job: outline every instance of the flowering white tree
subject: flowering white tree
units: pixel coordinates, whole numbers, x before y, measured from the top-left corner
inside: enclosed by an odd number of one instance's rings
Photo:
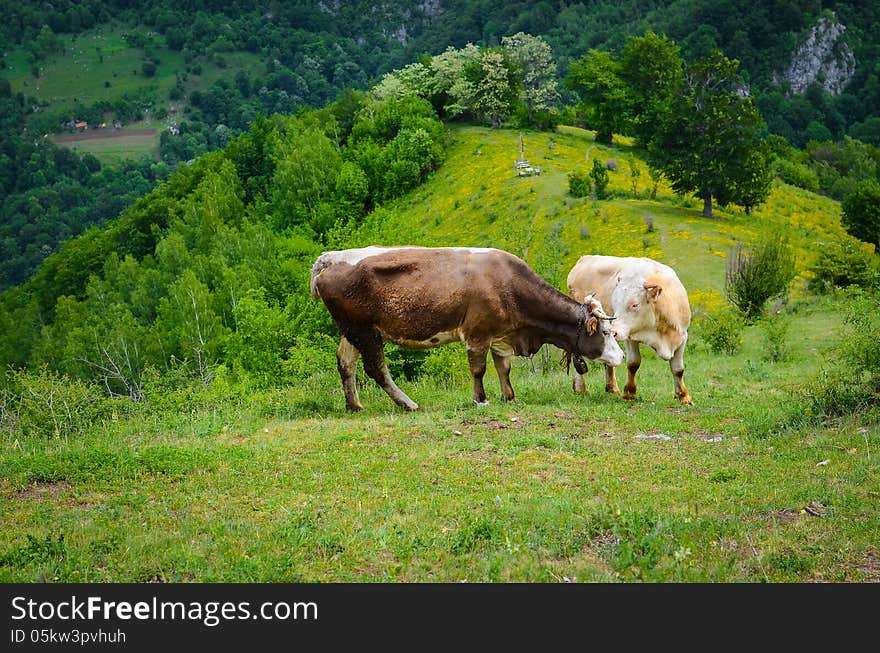
[[[509,58],[519,70],[522,82],[520,97],[528,112],[530,122],[536,111],[547,112],[554,111],[561,99],[556,78],[556,65],[552,58],[551,47],[541,38],[520,32],[512,36],[502,38],[502,47]]]

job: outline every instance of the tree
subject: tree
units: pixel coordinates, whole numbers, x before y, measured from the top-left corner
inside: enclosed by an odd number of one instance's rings
[[[219,353],[229,333],[211,306],[211,294],[207,286],[200,281],[192,270],[186,269],[168,290],[167,296],[161,298],[154,328],[162,341],[164,350],[193,366],[194,376],[207,386],[213,377],[215,366],[219,359]]]
[[[560,98],[556,76],[556,64],[553,62],[551,48],[542,38],[520,32],[512,36],[502,38],[502,47],[507,55],[520,71],[522,88],[520,97],[527,111],[529,123],[533,121],[536,112],[550,112],[555,110]]]
[[[642,144],[647,144],[651,139],[658,117],[668,112],[673,98],[677,90],[681,88],[684,63],[680,55],[680,49],[672,40],[649,31],[643,36],[630,38],[621,53],[620,66],[620,76],[628,85],[631,96],[633,116],[633,132]]]
[[[745,159],[731,166],[728,184],[716,190],[716,197],[720,205],[734,204],[742,206],[746,214],[750,215],[753,208],[765,200],[769,193],[774,175],[771,163],[773,156],[765,141],[757,141],[754,147],[743,152]]]
[[[686,67],[680,92],[673,99],[667,112],[657,118],[657,125],[648,148],[649,163],[661,170],[677,193],[692,193],[704,201],[703,217],[713,217],[713,198],[718,198],[722,203],[743,201],[751,207],[765,198],[770,189],[762,170],[767,163],[760,137],[766,126],[760,114],[744,91],[742,83],[737,74],[738,62],[727,58],[716,50],[710,56]]]
[[[468,64],[464,68],[464,83],[457,86],[455,83],[450,91],[451,96],[458,90],[461,95],[458,104],[480,120],[496,128],[500,128],[511,113],[518,96],[520,84],[513,64],[502,51],[494,50],[484,51],[479,59]]]
[[[596,141],[611,146],[614,133],[621,133],[625,131],[630,119],[631,109],[631,97],[626,84],[620,75],[620,65],[608,52],[591,49],[586,55],[572,62],[566,80],[567,86],[578,93],[582,101],[578,107],[586,117],[588,127],[596,130]]]
[[[336,145],[325,134],[321,128],[299,124],[294,118],[289,126],[291,136],[278,144],[274,183],[279,227],[311,221],[320,203],[331,198],[336,186],[336,178],[342,161]]]
[[[872,180],[868,180],[859,183],[851,194],[845,198],[842,205],[843,211],[841,220],[843,225],[850,234],[865,242],[872,243],[880,249],[880,183]]]
[[[726,276],[725,291],[730,302],[738,308],[749,322],[763,315],[765,305],[768,300],[785,292],[795,275],[796,267],[794,254],[786,238],[777,233],[749,247],[738,245],[732,251],[728,259]]]

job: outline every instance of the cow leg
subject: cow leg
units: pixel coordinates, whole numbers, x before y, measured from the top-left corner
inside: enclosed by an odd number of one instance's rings
[[[606,380],[605,391],[614,394],[619,395],[620,393],[616,377],[616,367],[606,364],[605,364],[605,376]]]
[[[627,382],[624,388],[623,398],[631,400],[636,398],[637,386],[636,387],[635,377],[641,363],[641,357],[639,343],[631,340],[626,340],[626,354],[628,377]]]
[[[338,369],[342,382],[346,403],[347,409],[353,411],[359,411],[364,408],[360,401],[356,385],[356,367],[360,352],[342,335],[337,353],[337,361]]]
[[[484,406],[488,405],[483,383],[483,378],[486,370],[488,347],[480,345],[473,348],[468,344],[467,350],[469,366],[473,379],[473,401],[478,406]]]
[[[511,356],[504,356],[493,351],[492,354],[495,367],[499,378],[502,396],[505,400],[512,401],[515,399],[515,394],[510,381],[509,376],[512,360]]]
[[[360,340],[364,344],[360,347],[363,358],[365,371],[389,396],[399,406],[411,411],[418,410],[419,406],[408,397],[395,383],[391,377],[385,360],[382,335],[377,331],[373,330],[364,335]]]
[[[675,391],[675,398],[683,404],[692,405],[693,401],[683,381],[684,367],[683,359],[685,346],[687,340],[686,338],[675,351],[670,361],[670,368],[672,373]]]

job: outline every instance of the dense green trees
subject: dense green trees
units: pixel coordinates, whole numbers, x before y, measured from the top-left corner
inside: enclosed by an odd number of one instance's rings
[[[459,49],[450,47],[435,57],[424,57],[418,62],[387,74],[370,92],[378,98],[398,98],[413,96],[428,100],[440,114],[448,118],[473,119],[494,127],[502,127],[514,113],[519,112],[523,124],[533,124],[540,119],[543,124],[553,124],[552,114],[556,114],[559,95],[554,77],[555,66],[550,55],[549,47],[542,39],[522,33],[504,39],[504,47],[481,49],[471,44]]]
[[[102,230],[93,230],[67,243],[44,261],[34,277],[0,296],[0,364],[44,366],[72,377],[98,382],[111,394],[138,400],[148,398],[148,385],[159,375],[207,385],[222,371],[259,384],[287,382],[314,368],[314,356],[333,358],[330,318],[308,297],[308,270],[324,242],[354,229],[369,209],[415,186],[443,161],[444,129],[429,102],[413,97],[380,101],[349,97],[324,110],[258,120],[250,131],[232,139],[225,149],[209,153],[173,173],[166,182],[126,209]],[[350,134],[336,119],[352,115]]]
[[[78,33],[113,20],[125,26],[130,37],[144,43],[163,41],[180,52],[193,70],[202,60],[220,58],[235,50],[258,55],[266,70],[251,76],[246,85],[230,78],[234,91],[215,89],[219,105],[209,101],[188,118],[193,122],[224,123],[237,133],[246,128],[231,125],[228,119],[293,111],[297,105],[323,106],[347,87],[364,89],[387,72],[412,62],[425,53],[435,56],[449,47],[460,48],[471,42],[484,49],[504,45],[504,39],[519,32],[539,36],[552,50],[562,78],[567,74],[571,62],[592,49],[620,54],[629,37],[651,30],[675,40],[686,60],[700,59],[716,48],[742,64],[751,92],[771,130],[801,148],[811,139],[839,141],[846,134],[878,146],[876,121],[880,115],[880,82],[875,70],[880,53],[880,27],[873,4],[848,0],[771,0],[757,4],[749,0],[680,0],[646,4],[641,0],[622,0],[612,3],[513,0],[502,5],[488,0],[448,0],[440,5],[409,0],[391,0],[381,3],[271,3],[243,0],[231,4],[201,0],[183,3],[161,0],[135,4],[122,0],[61,0],[51,3],[21,2],[6,6],[0,32],[7,43],[52,50],[59,35]],[[844,40],[858,63],[853,78],[837,97],[816,86],[803,95],[791,94],[779,79],[793,52],[819,18],[830,10],[847,28]]]
[[[579,95],[582,101],[577,108],[584,114],[586,124],[597,131],[596,140],[610,146],[614,133],[624,133],[631,118],[631,96],[629,88],[620,75],[620,65],[608,51],[590,50],[585,56],[571,63],[566,84]]]
[[[683,82],[684,66],[679,46],[667,37],[657,35],[650,31],[641,36],[630,37],[620,53],[619,74],[628,87],[628,107],[631,119],[629,130],[643,145],[648,143],[659,120],[672,110],[672,103]]]
[[[81,156],[41,138],[36,140],[22,135],[26,112],[23,97],[12,94],[7,83],[0,87],[0,212],[0,290],[23,282],[33,274],[39,264],[57,249],[60,243],[92,226],[103,224],[148,191],[167,174],[167,169],[148,161],[128,163],[116,168],[103,168],[93,155]]]

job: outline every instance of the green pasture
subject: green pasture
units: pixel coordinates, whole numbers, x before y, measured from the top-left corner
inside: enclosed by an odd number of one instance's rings
[[[39,63],[40,77],[35,79],[22,49],[14,50],[6,56],[8,68],[5,74],[15,91],[48,103],[49,110],[65,107],[74,110],[77,105],[88,105],[102,100],[111,101],[126,94],[133,94],[146,88],[158,97],[166,98],[175,81],[175,73],[185,68],[180,54],[164,48],[157,49],[156,54],[161,61],[154,77],[145,77],[141,69],[144,53],[143,49],[129,47],[122,37],[123,29],[100,29],[73,36],[62,36],[66,52]]]
[[[454,379],[444,382],[428,379],[401,385],[423,407],[419,413],[402,413],[372,382],[363,385],[364,412],[346,415],[338,380],[332,369],[301,386],[247,398],[192,404],[175,414],[124,416],[78,441],[3,442],[0,460],[3,529],[0,535],[0,581],[352,581],[538,581],[693,581],[700,582],[877,581],[880,577],[877,552],[880,427],[851,419],[790,430],[798,385],[818,371],[839,324],[830,302],[797,305],[797,330],[789,362],[772,364],[762,359],[762,325],[747,328],[744,350],[737,356],[714,356],[695,338],[685,375],[697,405],[685,408],[675,403],[667,365],[649,353],[640,372],[640,399],[631,403],[605,393],[600,369],[588,373],[589,396],[574,396],[567,375],[544,357],[519,361],[511,376],[519,396],[515,403],[501,403],[494,373],[487,375],[490,406],[472,407],[463,351],[449,350]]]
[[[115,165],[127,160],[139,160],[145,158],[154,159],[158,157],[158,134],[152,135],[139,135],[123,136],[58,143],[62,146],[66,147],[82,155],[88,153],[94,155],[105,165]]]
[[[512,250],[560,288],[574,260],[586,253],[651,256],[674,265],[689,292],[696,318],[685,358],[685,379],[696,405],[677,404],[668,365],[644,348],[637,400],[629,402],[605,393],[603,370],[591,365],[588,395],[574,395],[556,350],[517,360],[511,376],[518,401],[502,403],[492,366],[485,377],[490,406],[473,407],[465,351],[455,344],[431,351],[431,373],[399,384],[422,408],[405,413],[360,372],[363,413],[346,414],[338,375],[332,366],[287,389],[240,389],[222,369],[210,389],[189,388],[137,405],[122,401],[112,417],[76,437],[0,439],[0,581],[526,582],[863,582],[880,580],[880,422],[875,411],[829,419],[812,413],[811,388],[841,365],[836,349],[853,328],[843,320],[844,295],[808,295],[806,269],[824,239],[841,235],[837,203],[780,184],[754,216],[719,209],[714,220],[701,219],[697,202],[675,197],[662,185],[653,200],[645,166],[633,192],[626,142],[611,150],[596,146],[589,132],[525,133],[525,157],[543,168],[540,176],[519,178],[512,165],[519,154],[519,132],[464,128],[452,130],[447,161],[422,188],[382,210],[384,219],[363,231],[364,244],[490,245]],[[794,246],[801,273],[788,297],[769,312],[789,325],[782,357],[769,357],[770,321],[743,326],[743,347],[734,355],[713,354],[702,334],[701,319],[724,307],[725,256],[736,242],[747,242],[780,229]],[[609,200],[575,199],[566,194],[566,173],[598,156],[616,162]]]

